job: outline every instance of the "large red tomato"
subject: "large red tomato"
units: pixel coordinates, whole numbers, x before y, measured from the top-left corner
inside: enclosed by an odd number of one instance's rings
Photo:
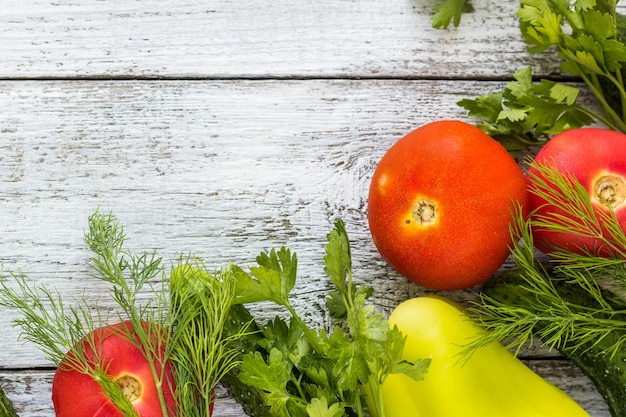
[[[562,132],[555,136],[545,144],[535,158],[535,164],[556,168],[561,174],[571,175],[584,187],[597,214],[601,212],[608,214],[611,208],[615,214],[622,230],[626,230],[626,135],[610,130],[598,128],[580,128]],[[579,233],[551,232],[541,228],[533,228],[534,246],[549,254],[555,246],[579,253],[590,251],[602,256],[625,256],[626,248],[613,248],[602,243],[598,238],[591,236],[584,236]],[[581,222],[581,217],[566,213],[560,205],[550,204],[541,196],[537,192],[541,176],[535,168],[531,167],[528,172],[529,190],[529,210],[537,210],[532,217],[543,216],[564,216],[576,222]],[[610,237],[605,228],[601,227],[596,233],[602,233],[611,241]],[[547,180],[547,186],[555,190],[556,186]],[[601,216],[597,217],[602,225]]]
[[[159,417],[163,416],[156,385],[148,362],[140,350],[129,340],[128,331],[122,328],[126,326],[130,330],[130,321],[95,329],[92,335],[80,342],[88,357],[97,361],[94,349],[100,356],[99,362],[106,368],[107,376],[121,386],[126,396],[131,402],[140,417]],[[102,388],[91,376],[66,368],[74,356],[70,352],[64,359],[55,373],[52,388],[52,398],[57,417],[123,417],[123,415],[103,393]],[[176,406],[171,362],[164,365],[157,363],[157,372],[164,372],[163,383],[163,393],[169,412],[169,416],[175,416]],[[89,342],[92,338],[93,345]]]
[[[374,242],[382,257],[399,273],[415,283],[431,289],[448,290],[468,288],[483,282],[493,275],[508,257],[511,241],[509,226],[512,220],[513,201],[517,201],[524,207],[527,202],[525,177],[516,162],[503,146],[476,127],[462,121],[444,120],[427,124],[411,132],[393,145],[380,160],[371,181],[368,204],[368,221]]]

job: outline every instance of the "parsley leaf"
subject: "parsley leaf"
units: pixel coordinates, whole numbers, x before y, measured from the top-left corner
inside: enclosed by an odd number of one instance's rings
[[[309,417],[337,417],[342,416],[344,411],[339,403],[335,403],[329,406],[326,398],[313,398],[307,406],[307,413]]]
[[[560,60],[561,71],[582,81],[597,100],[598,107],[587,106],[579,102],[580,89],[572,85],[545,79],[533,83],[531,67],[520,69],[502,93],[490,93],[474,99],[461,100],[457,103],[468,111],[468,115],[478,119],[477,125],[488,134],[500,142],[513,154],[531,146],[541,146],[554,135],[563,131],[593,124],[600,124],[617,131],[626,132],[626,17],[616,11],[617,2],[612,0],[520,0],[520,6],[517,11],[520,31],[531,54],[556,52]],[[437,27],[446,27],[453,18],[460,18],[459,8],[463,2],[459,0],[444,0],[437,5],[437,12],[433,17]]]
[[[473,11],[473,7],[468,0],[443,0],[436,5],[435,9],[436,13],[432,16],[432,27],[437,28],[442,28],[447,29],[452,21],[455,28],[458,27],[461,20],[462,13],[471,12]]]
[[[510,153],[514,154],[531,145],[543,145],[551,136],[564,130],[580,127],[593,123],[599,116],[577,103],[580,91],[577,87],[544,79],[537,83],[533,82],[531,67],[525,67],[514,74],[515,80],[508,83],[502,93],[491,93],[475,99],[463,99],[457,103],[467,110],[469,115],[482,119],[478,126],[488,134],[500,141]]]
[[[517,14],[520,20],[520,29],[528,45],[529,53],[539,53],[551,48],[556,49],[561,60],[561,68],[564,72],[581,78],[595,96],[602,111],[601,115],[589,109],[584,110],[591,117],[593,122],[599,122],[614,130],[626,131],[626,116],[623,112],[626,95],[622,68],[626,62],[626,48],[620,35],[623,20],[623,16],[616,12],[615,2],[599,1],[569,1],[521,0]],[[572,128],[566,123],[560,123],[559,129]]]
[[[351,258],[350,247],[346,231],[342,222],[338,222],[332,232],[327,236],[328,242],[326,249],[326,254],[324,258],[325,264],[325,272],[332,280],[333,284],[337,287],[340,292],[346,292],[346,280],[351,271]]]
[[[290,395],[286,388],[287,382],[289,381],[291,373],[291,363],[285,359],[283,354],[280,350],[273,348],[270,352],[267,362],[259,352],[248,353],[244,357],[242,365],[242,371],[239,377],[241,381],[264,392],[266,403],[269,407],[272,415],[285,417],[290,416],[290,412],[286,405],[290,399]]]
[[[343,391],[355,391],[359,385],[367,382],[369,375],[368,361],[370,353],[363,349],[367,346],[360,340],[354,341],[337,326],[331,335],[326,345],[328,354],[334,363],[333,372],[336,378],[336,383],[338,388]]]
[[[295,254],[292,255],[289,249],[283,247],[279,250],[272,249],[269,254],[261,253],[257,258],[257,262],[259,266],[250,268],[253,276],[251,276],[244,272],[241,268],[233,267],[236,275],[238,293],[237,302],[242,303],[260,301],[271,301],[280,305],[284,305],[288,304],[288,297],[295,284],[297,264],[297,259]]]
[[[278,317],[261,326],[255,336],[254,348],[244,355],[240,368],[239,381],[257,389],[267,410],[273,415],[282,416],[331,417],[348,415],[363,417],[366,395],[372,396],[379,416],[384,408],[378,403],[381,384],[389,373],[403,373],[417,379],[423,378],[429,364],[428,360],[419,360],[412,363],[401,360],[405,340],[397,329],[390,329],[381,312],[367,302],[374,291],[369,287],[358,285],[353,279],[350,243],[343,222],[337,221],[334,228],[327,236],[324,270],[335,287],[328,295],[326,303],[332,318],[337,321],[329,334],[326,329],[316,330],[307,325],[290,303],[289,292],[294,288],[296,279],[296,256],[284,248],[257,256],[257,266],[251,268],[251,275],[238,268],[231,268],[237,283],[239,303],[269,301],[285,307],[290,315],[289,322]]]
[[[326,306],[328,310],[330,317],[337,320],[341,320],[347,318],[347,310],[343,301],[342,295],[338,291],[332,290],[334,291],[330,291],[326,300]]]
[[[419,359],[412,363],[403,359],[403,351],[405,339],[402,333],[395,327],[389,331],[390,346],[391,348],[383,352],[384,357],[382,361],[385,368],[383,375],[392,374],[404,374],[416,380],[422,380],[427,372],[431,361],[430,359]]]

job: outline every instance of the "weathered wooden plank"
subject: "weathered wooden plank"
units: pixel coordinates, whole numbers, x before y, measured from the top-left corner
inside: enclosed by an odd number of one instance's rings
[[[465,15],[459,29],[438,30],[431,28],[434,0],[331,0],[309,1],[275,0],[251,1],[216,0],[209,2],[194,0],[167,2],[152,0],[129,2],[124,0],[67,2],[26,0],[17,2],[5,0],[0,18],[0,78],[59,77],[252,77],[326,77],[477,78],[508,77],[518,68],[533,63],[539,76],[558,73],[558,62],[553,55],[529,57],[520,35],[515,15],[518,1],[474,0],[476,12]]]
[[[87,252],[82,240],[87,218],[97,207],[114,212],[128,228],[129,247],[148,251],[154,248],[169,261],[191,251],[217,267],[233,262],[251,265],[259,251],[287,244],[300,255],[303,287],[296,292],[311,320],[323,324],[322,304],[328,284],[321,267],[326,234],[337,217],[345,218],[355,245],[355,261],[365,280],[381,283],[381,303],[390,306],[412,287],[388,273],[372,245],[366,228],[365,205],[369,175],[386,148],[408,130],[430,119],[463,115],[454,103],[461,91],[450,91],[452,82],[329,81],[237,82],[2,82],[0,110],[3,128],[0,144],[0,220],[2,226],[0,263],[13,270],[21,268],[30,279],[55,285],[67,296],[83,293],[92,300],[100,298],[102,284],[87,280]],[[27,366],[43,363],[33,350],[8,342],[12,357],[1,356],[0,365]],[[6,320],[0,330],[15,334]]]

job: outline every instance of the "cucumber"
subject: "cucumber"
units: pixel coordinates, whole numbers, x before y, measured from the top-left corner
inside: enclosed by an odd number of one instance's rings
[[[262,394],[255,388],[241,382],[239,378],[240,370],[238,366],[230,370],[221,380],[221,384],[227,391],[230,397],[240,404],[246,414],[252,417],[270,417],[269,409],[265,406]],[[244,336],[231,341],[231,346],[239,351],[239,360],[245,353],[257,351],[265,351],[255,343],[261,338],[260,332],[260,328],[248,310],[242,305],[236,305],[231,308],[224,329],[225,336],[229,336],[240,332],[243,326],[249,323],[248,332]]]
[[[615,344],[618,339],[626,337],[626,332],[615,330],[608,334],[606,338],[598,341],[594,344],[586,344],[576,349],[572,346],[567,344],[560,349],[561,353],[581,369],[584,374],[588,376],[605,400],[613,417],[626,417],[626,348],[622,349],[613,356],[607,354],[607,349]],[[532,311],[536,303],[535,296],[528,291],[526,285],[517,268],[513,268],[493,277],[483,285],[482,292],[496,300],[511,306],[527,309],[534,314],[545,314],[545,311]],[[551,275],[554,287],[562,298],[571,304],[572,308],[599,307],[598,302],[586,291],[581,287]],[[620,298],[609,291],[603,290],[603,297],[615,311],[626,309],[626,303]],[[540,332],[547,324],[538,321],[535,328],[536,332]],[[626,321],[626,315],[622,314],[616,318]]]
[[[8,397],[1,386],[0,389],[0,417],[19,417],[15,410],[12,402]]]

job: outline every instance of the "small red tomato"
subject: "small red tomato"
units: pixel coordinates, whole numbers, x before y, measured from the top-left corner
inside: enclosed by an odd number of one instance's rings
[[[419,285],[435,290],[452,290],[472,287],[485,281],[493,275],[508,257],[511,240],[509,226],[512,220],[512,205],[515,200],[524,207],[527,201],[525,178],[517,163],[501,144],[476,127],[462,121],[444,120],[427,124],[411,132],[393,145],[381,159],[373,175],[368,196],[368,219],[372,238],[382,257],[399,273]]]
[[[163,413],[157,389],[149,363],[140,350],[128,337],[132,334],[130,321],[99,328],[79,342],[81,349],[85,349],[86,356],[106,369],[107,376],[122,387],[123,392],[130,401],[140,417],[162,417]],[[101,386],[90,376],[67,368],[75,357],[70,351],[62,361],[54,376],[52,387],[52,399],[57,417],[123,417],[123,415],[104,394]],[[163,392],[169,416],[176,416],[176,403],[171,362],[156,361],[157,372],[163,373]],[[158,351],[162,358],[165,346],[159,346]],[[146,329],[153,331],[161,331],[146,324]]]
[[[544,145],[535,158],[535,164],[554,168],[563,174],[573,176],[584,188],[588,194],[593,208],[599,221],[603,224],[599,212],[609,213],[611,209],[615,214],[622,230],[626,230],[626,135],[615,131],[599,128],[580,128],[565,131],[555,136]],[[579,253],[589,251],[601,256],[614,256],[620,251],[605,245],[597,237],[580,235],[580,233],[547,231],[541,228],[533,228],[533,239],[536,247],[548,254],[556,247]],[[560,207],[550,204],[537,193],[540,176],[535,168],[531,167],[528,172],[529,202],[529,210],[533,210],[533,218],[540,216],[564,216],[579,223],[581,218],[574,218]],[[601,234],[611,240],[604,226],[595,232]],[[551,189],[558,190],[555,185],[543,179]],[[622,257],[626,249],[621,248]]]

